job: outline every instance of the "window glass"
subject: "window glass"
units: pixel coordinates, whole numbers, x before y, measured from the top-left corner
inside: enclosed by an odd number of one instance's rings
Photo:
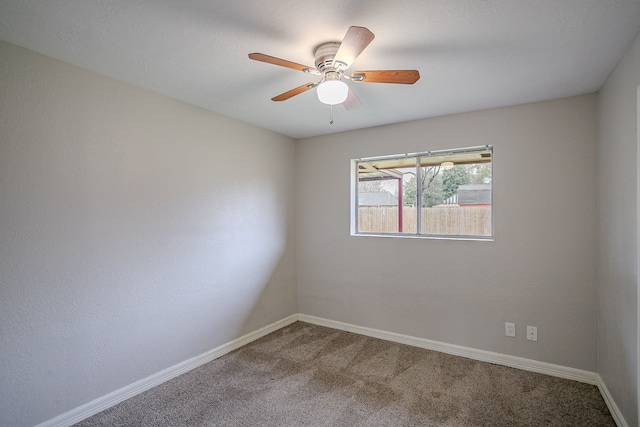
[[[492,203],[492,146],[434,151],[429,152],[353,160],[357,176],[354,181],[358,184],[352,190],[355,194],[357,215],[351,215],[355,224],[355,234],[392,235],[408,235],[428,237],[475,238],[490,238],[493,234]]]

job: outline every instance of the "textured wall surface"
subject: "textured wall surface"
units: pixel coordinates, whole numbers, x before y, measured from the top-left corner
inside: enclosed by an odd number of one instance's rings
[[[373,328],[592,371],[596,371],[596,240],[595,236],[596,94],[425,120],[303,140],[297,143],[297,162],[307,166],[296,175],[299,184],[296,202],[298,214],[297,248],[298,302],[302,313]],[[494,184],[495,242],[349,236],[350,159],[371,156],[480,145],[494,145]],[[526,325],[538,326],[538,343],[525,340]],[[516,322],[517,339],[505,337],[504,322]]]
[[[638,246],[637,231],[638,174],[637,123],[638,111],[637,88],[640,83],[640,38],[638,36],[609,78],[599,94],[598,203],[598,242],[599,246],[598,267],[599,296],[598,370],[630,427],[638,424],[638,352],[637,348],[638,330]]]
[[[456,344],[599,372],[629,425],[637,425],[637,208],[636,87],[640,82],[640,45],[637,39],[599,94],[431,119],[303,140],[294,145],[291,139],[105,78],[0,41],[0,380],[0,426],[32,426],[296,312]],[[494,144],[495,242],[368,238],[349,236],[349,162],[350,158],[481,144]],[[539,342],[524,340],[524,326],[538,326]],[[517,339],[504,338],[504,321],[517,323]]]
[[[17,427],[37,424],[296,312],[294,272],[293,140],[170,99],[135,88],[2,42],[0,48],[0,299],[0,425]]]

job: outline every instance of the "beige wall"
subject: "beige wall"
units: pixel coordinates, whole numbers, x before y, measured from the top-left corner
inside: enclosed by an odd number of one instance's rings
[[[640,43],[637,39],[598,94],[430,119],[302,140],[295,144],[291,139],[117,82],[0,41],[0,329],[0,424],[30,427],[296,312],[454,344],[599,372],[629,425],[637,425],[637,206],[636,87],[640,82]],[[495,242],[486,242],[356,237],[349,236],[349,162],[351,158],[484,144],[494,145]],[[538,326],[539,342],[524,339],[526,325]],[[505,321],[517,323],[517,339],[504,337]]]
[[[0,327],[0,426],[33,426],[296,312],[294,256],[293,140],[94,74],[0,41]]]
[[[637,226],[638,216],[638,175],[637,122],[638,112],[637,88],[640,83],[640,35],[634,42],[606,81],[599,94],[598,137],[598,242],[599,246],[598,267],[599,302],[598,357],[598,370],[629,426],[638,426],[638,301],[638,230]]]
[[[431,119],[300,140],[297,145],[297,275],[299,312],[362,326],[592,371],[596,371],[596,195],[596,94]],[[350,159],[354,158],[487,144],[494,145],[494,184],[495,242],[361,237],[349,236]],[[517,323],[517,339],[504,337],[504,322]],[[538,343],[525,340],[526,325],[538,326]]]

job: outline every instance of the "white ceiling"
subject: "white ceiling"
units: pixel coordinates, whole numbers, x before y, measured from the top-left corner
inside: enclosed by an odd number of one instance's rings
[[[83,0],[0,0],[0,39],[94,71],[291,137],[300,138],[435,116],[583,94],[597,91],[640,29],[640,0],[327,0],[321,1],[279,0]],[[354,112],[334,107],[334,125],[329,125],[329,107],[319,102],[313,90],[282,102],[271,102],[271,97],[318,78],[298,71],[248,59],[247,53],[259,52],[307,65],[314,64],[313,49],[325,41],[340,41],[351,24],[369,28],[376,36],[348,71],[380,69],[418,69],[422,78],[413,85],[349,83],[364,104]]]

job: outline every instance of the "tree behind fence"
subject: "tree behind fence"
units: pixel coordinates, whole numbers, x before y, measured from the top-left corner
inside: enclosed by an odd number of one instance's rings
[[[452,207],[442,207],[422,208],[421,219],[422,225],[421,234],[444,235],[491,236],[491,207]],[[361,206],[359,209],[358,232],[398,233],[398,207],[385,207]],[[403,233],[416,233],[417,217],[417,208],[403,206]]]

